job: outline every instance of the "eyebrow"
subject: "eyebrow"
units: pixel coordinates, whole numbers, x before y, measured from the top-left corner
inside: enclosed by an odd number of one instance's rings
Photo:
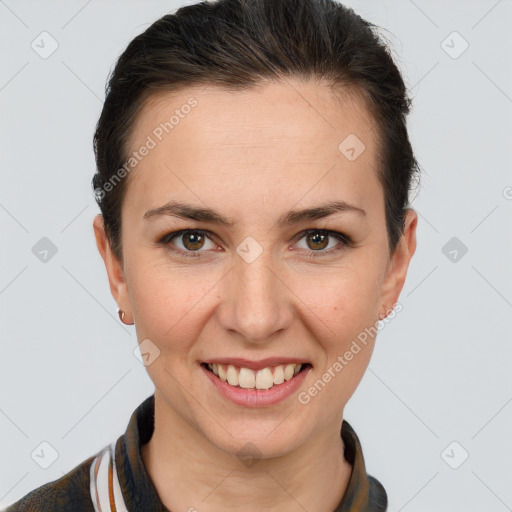
[[[157,208],[148,210],[143,217],[143,221],[161,216],[172,216],[180,218],[204,222],[208,222],[224,226],[229,228],[233,227],[234,223],[215,211],[209,208],[197,207],[193,205],[171,200],[164,205]],[[367,213],[363,209],[343,201],[333,201],[316,207],[299,210],[292,210],[280,216],[277,222],[278,225],[291,225],[300,223],[307,220],[314,220],[324,218],[338,213],[347,212],[354,212],[361,216],[365,217]]]

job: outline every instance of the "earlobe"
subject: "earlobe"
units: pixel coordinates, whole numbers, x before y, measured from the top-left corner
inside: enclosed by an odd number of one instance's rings
[[[123,267],[111,249],[110,244],[105,233],[103,216],[99,214],[94,218],[93,225],[97,246],[105,265],[109,282],[111,293],[118,305],[129,315],[130,305],[126,282],[125,280]]]
[[[416,248],[416,231],[418,216],[414,209],[408,208],[405,214],[403,233],[398,245],[392,255],[382,291],[381,304],[381,311],[379,317],[381,320],[391,312],[397,302],[405,281],[406,276],[411,259],[415,252]]]

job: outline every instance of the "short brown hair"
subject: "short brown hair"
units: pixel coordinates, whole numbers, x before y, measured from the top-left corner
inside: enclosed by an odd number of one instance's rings
[[[158,90],[176,91],[193,85],[212,84],[231,89],[246,89],[263,81],[289,76],[324,79],[335,85],[348,86],[360,92],[379,129],[379,178],[384,190],[386,222],[390,252],[395,249],[403,232],[405,211],[409,205],[409,193],[414,176],[419,178],[419,168],[408,137],[405,119],[411,104],[403,80],[387,46],[381,40],[377,32],[377,26],[363,19],[352,10],[333,0],[219,0],[215,2],[202,2],[180,8],[173,14],[165,15],[132,40],[119,58],[107,84],[105,102],[94,135],[94,145],[97,167],[92,183],[104,221],[106,234],[114,254],[122,263],[121,226],[121,208],[127,180],[123,179],[112,187],[104,188],[126,161],[128,152],[127,144],[137,115],[146,99]]]

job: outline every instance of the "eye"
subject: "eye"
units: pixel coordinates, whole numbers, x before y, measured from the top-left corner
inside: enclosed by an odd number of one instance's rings
[[[204,231],[195,229],[186,229],[170,233],[165,236],[158,242],[164,244],[169,251],[194,257],[202,255],[193,253],[205,252],[200,250],[206,246],[206,249],[215,249],[217,246],[211,239],[208,233]],[[177,243],[174,242],[175,238],[179,242],[181,242],[181,246]],[[208,243],[210,243],[211,247],[208,247]],[[173,249],[174,245],[178,249]]]
[[[341,233],[334,231],[319,229],[310,229],[300,234],[300,240],[304,239],[306,244],[305,250],[309,250],[308,257],[313,258],[332,254],[339,251],[345,247],[352,245],[352,240],[347,236]],[[335,239],[338,241],[338,245],[331,246],[328,250],[324,250],[329,246],[329,239]]]
[[[214,243],[209,232],[197,229],[184,229],[166,234],[157,243],[164,245],[167,251],[186,257],[202,257],[204,252],[208,252],[208,250],[221,250],[218,245]],[[298,234],[294,239],[300,241],[305,238],[306,246],[298,249],[304,249],[308,252],[307,257],[314,258],[333,254],[348,246],[352,246],[352,239],[346,235],[335,231],[322,229],[309,229]],[[331,239],[336,239],[338,244],[326,250]]]

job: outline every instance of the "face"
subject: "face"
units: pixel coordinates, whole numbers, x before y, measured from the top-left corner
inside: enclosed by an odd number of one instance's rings
[[[155,359],[146,367],[167,418],[224,452],[234,453],[251,442],[263,456],[284,455],[331,428],[339,432],[344,407],[359,383],[370,360],[379,313],[391,309],[397,301],[415,245],[416,214],[408,210],[404,237],[394,254],[389,254],[382,187],[378,179],[375,124],[357,97],[338,93],[318,82],[271,82],[250,90],[232,92],[212,86],[190,88],[179,93],[161,93],[147,101],[134,126],[129,150],[145,154],[130,173],[122,209],[123,266],[114,258],[105,239],[100,216],[95,219],[96,240],[107,267],[112,294],[130,322],[134,320],[139,343],[145,341]]]

